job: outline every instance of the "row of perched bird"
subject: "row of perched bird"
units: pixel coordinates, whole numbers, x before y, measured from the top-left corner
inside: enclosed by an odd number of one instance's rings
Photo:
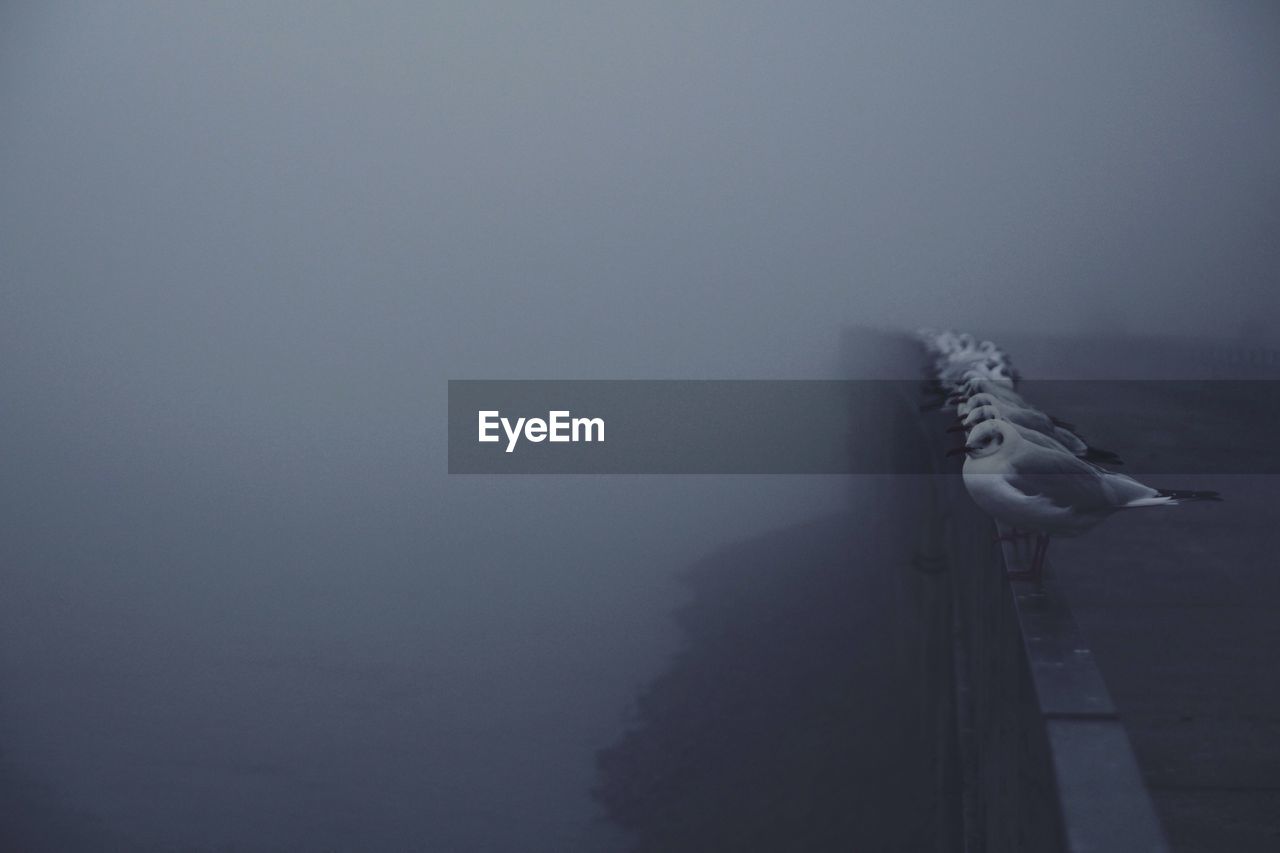
[[[938,397],[929,408],[953,407],[957,422],[948,431],[965,433],[965,443],[948,454],[964,454],[963,479],[968,493],[981,508],[1011,530],[1004,537],[1036,536],[1029,576],[1039,578],[1051,536],[1074,536],[1087,531],[1117,511],[1136,508],[1177,505],[1184,502],[1221,500],[1217,492],[1157,489],[1100,465],[1120,465],[1122,460],[1113,452],[1089,446],[1071,425],[1038,410],[1015,390],[1020,378],[1007,354],[990,341],[979,341],[965,332],[921,330],[918,336],[932,359],[928,389]]]

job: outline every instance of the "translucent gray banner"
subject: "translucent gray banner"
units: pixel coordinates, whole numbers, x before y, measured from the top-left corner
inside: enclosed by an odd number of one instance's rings
[[[958,462],[937,459],[938,435],[959,446],[963,435],[946,433],[956,423],[954,410],[928,382],[896,380],[455,380],[449,382],[448,465],[452,474],[927,474],[956,469]],[[1280,474],[1280,457],[1274,437],[1280,418],[1280,381],[1103,381],[1047,380],[1020,384],[1019,393],[1093,443],[1117,454],[1125,461],[1115,468],[1128,473]]]

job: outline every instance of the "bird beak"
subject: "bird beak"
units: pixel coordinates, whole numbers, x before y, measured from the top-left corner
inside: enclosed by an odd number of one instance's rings
[[[948,433],[962,433],[967,431],[967,430],[963,423],[959,423],[949,428],[945,431]]]
[[[972,449],[966,444],[949,450],[945,455],[949,457],[967,453]]]
[[[963,402],[967,399],[964,395],[954,395],[947,398],[947,403],[952,405],[956,405]]]

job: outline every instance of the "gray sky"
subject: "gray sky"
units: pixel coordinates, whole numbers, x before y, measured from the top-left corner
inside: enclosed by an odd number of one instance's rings
[[[1258,6],[1161,0],[1029,10],[1022,4],[655,4],[8,4],[0,82],[3,113],[5,341],[21,350],[58,349],[74,364],[188,363],[223,379],[265,382],[264,365],[343,380],[431,374],[805,375],[840,322],[1073,328],[1102,316],[1121,326],[1168,332],[1234,333],[1275,290],[1279,120],[1276,16]]]

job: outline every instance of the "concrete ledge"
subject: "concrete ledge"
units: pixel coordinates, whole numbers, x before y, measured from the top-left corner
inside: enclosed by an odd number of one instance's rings
[[[995,543],[998,527],[970,501],[956,465],[941,467],[935,477],[936,507],[924,539],[941,543],[952,593],[957,755],[960,759],[965,851],[1096,853],[1165,853],[1170,849],[1126,732],[1096,662],[1049,567],[1044,584],[1008,580],[1006,572],[1028,568],[1029,544]],[[946,414],[925,414],[923,423],[934,457],[941,460],[946,450]]]
[[[939,711],[940,796],[957,807],[957,839],[939,849],[987,853],[1163,853],[1170,849],[1126,731],[1091,651],[1050,568],[1043,586],[1007,579],[1006,572],[1027,567],[1029,544],[995,544],[995,523],[978,509],[963,487],[958,460],[944,458],[954,441],[944,430],[954,421],[948,412],[919,412],[920,400],[905,391],[910,382],[893,386],[902,395],[874,414],[880,423],[892,411],[895,447],[883,452],[926,453],[934,474],[925,477],[924,516],[910,570],[928,590],[915,600],[928,614],[951,670]],[[851,377],[910,379],[904,365],[925,363],[924,355],[906,335],[852,329],[842,344]],[[924,669],[922,677],[939,679],[938,669]]]
[[[1064,849],[1070,853],[1140,851],[1164,852],[1169,848],[1131,744],[1091,652],[1084,641],[1062,593],[1050,575],[1042,585],[1021,581],[1010,583],[1039,715],[1046,729],[1049,752],[1065,837]],[[1007,543],[1002,554],[1004,565],[1020,569],[1028,556]]]
[[[1083,719],[1045,718],[1066,835],[1066,849],[1072,853],[1124,851],[1161,853],[1169,848],[1136,762],[1128,736],[1118,719]]]

